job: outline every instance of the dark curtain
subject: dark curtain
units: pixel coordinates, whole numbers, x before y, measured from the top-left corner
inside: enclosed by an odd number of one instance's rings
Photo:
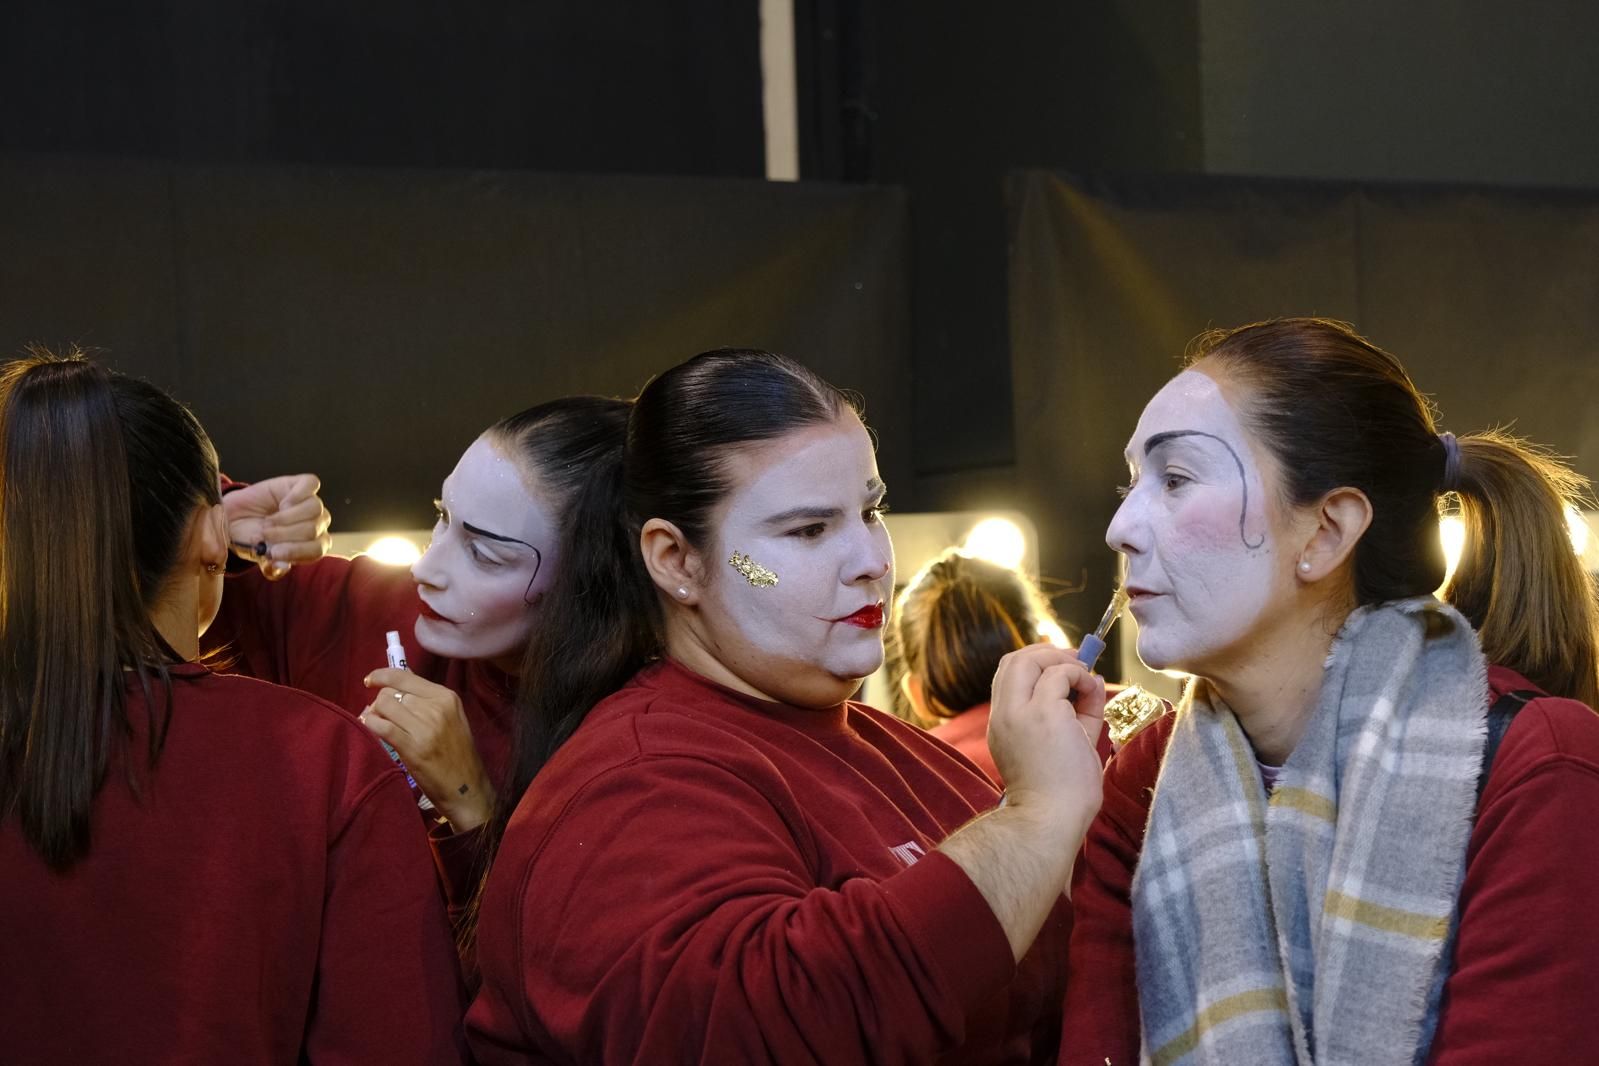
[[[190,403],[213,436],[228,472],[243,479],[304,470],[317,471],[339,528],[417,527],[430,520],[429,502],[462,449],[494,419],[540,401],[575,392],[633,394],[652,375],[706,348],[731,345],[780,349],[866,397],[889,484],[911,485],[905,198],[896,189],[780,184],[741,180],[555,176],[509,172],[254,168],[55,159],[0,162],[0,351],[10,354],[29,341],[96,345],[114,367],[148,377]]]

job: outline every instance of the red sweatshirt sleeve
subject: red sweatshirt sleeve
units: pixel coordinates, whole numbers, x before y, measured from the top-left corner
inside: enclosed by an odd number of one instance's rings
[[[368,701],[360,682],[368,671],[385,666],[384,632],[398,628],[409,645],[418,607],[414,583],[404,568],[384,566],[364,557],[331,557],[294,567],[280,580],[270,581],[256,568],[227,577],[220,612],[203,638],[203,647],[233,660],[232,671],[305,690],[355,712]],[[426,676],[428,658],[413,646],[413,668]]]
[[[1131,882],[1142,846],[1153,788],[1173,719],[1169,714],[1135,736],[1106,764],[1102,808],[1092,824],[1073,876],[1072,899],[1074,914],[1062,1025],[1059,1066],[1131,1066],[1139,1061],[1140,1031],[1130,897]]]
[[[270,581],[255,567],[228,577],[219,614],[205,636],[205,648],[222,654],[223,669],[307,691],[357,714],[375,694],[360,684],[367,673],[385,665],[384,631],[397,628],[411,648],[413,669],[427,677],[432,660],[411,639],[417,607],[414,583],[405,569],[385,566],[364,558],[329,557],[296,567],[278,581]],[[447,826],[434,826],[432,814],[424,810],[420,815],[430,826],[428,841],[452,918],[460,918],[483,870],[479,859],[480,833],[452,834]]]
[[[428,841],[440,885],[443,890],[452,924],[457,923],[465,916],[485,868],[484,856],[484,827],[455,833],[447,822],[435,822],[428,830]]]
[[[1518,715],[1495,762],[1468,852],[1453,973],[1446,985],[1440,1020],[1429,1061],[1437,1066],[1473,1066],[1513,1062],[1560,1063],[1599,1062],[1599,1028],[1592,1014],[1599,1003],[1599,910],[1589,902],[1599,878],[1599,853],[1594,826],[1599,813],[1599,715],[1571,701],[1542,700],[1529,703]]]
[[[399,774],[390,772],[360,796],[331,851],[314,1001],[304,1048],[312,1064],[408,1064],[446,1066],[467,1061],[460,1022],[465,1006],[453,938],[440,901],[432,872],[423,856],[421,834],[410,793]]]
[[[938,851],[881,882],[858,876],[834,887],[815,887],[807,856],[823,845],[778,812],[757,786],[725,768],[690,756],[644,756],[597,776],[576,793],[513,873],[509,901],[486,900],[486,921],[507,923],[502,931],[479,930],[484,988],[468,1022],[481,1063],[524,1060],[494,1057],[496,1046],[526,1041],[556,1061],[599,1062],[926,1063],[963,1040],[968,1012],[1010,980],[1015,968],[1002,928],[965,872]]]

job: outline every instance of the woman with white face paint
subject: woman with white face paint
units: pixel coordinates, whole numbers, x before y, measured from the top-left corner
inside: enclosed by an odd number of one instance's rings
[[[1588,1015],[1599,998],[1599,912],[1582,901],[1599,876],[1592,826],[1599,812],[1599,605],[1568,539],[1564,507],[1584,483],[1549,455],[1496,432],[1459,438],[1437,431],[1430,408],[1395,359],[1337,322],[1289,318],[1205,335],[1190,365],[1148,403],[1127,448],[1133,481],[1106,537],[1126,558],[1127,586],[1144,662],[1197,674],[1181,707],[1131,740],[1111,762],[1074,896],[1077,909],[1061,1053],[1062,1063],[1327,1063],[1599,1062],[1599,1030]],[[1458,500],[1469,537],[1447,588],[1438,530],[1440,499]]]
[[[237,658],[242,672],[314,693],[361,714],[369,729],[395,749],[421,793],[430,799],[431,840],[453,909],[464,903],[476,881],[478,830],[487,819],[509,757],[514,687],[528,637],[544,616],[542,599],[563,560],[567,505],[585,483],[596,464],[621,448],[629,403],[596,397],[568,397],[534,407],[495,423],[469,446],[441,487],[432,541],[410,572],[356,556],[296,567],[279,581],[255,570],[231,578],[212,640]],[[287,499],[280,512],[265,519],[302,545],[310,532],[291,523],[304,505]],[[383,668],[387,631],[398,631],[408,653],[408,669]]]
[[[1098,734],[1104,687],[1067,652],[1041,645],[1008,656],[994,683],[992,753],[1011,786],[1008,805],[971,764],[909,724],[848,701],[883,659],[882,629],[893,586],[891,545],[881,520],[884,491],[869,434],[849,398],[795,363],[761,351],[707,352],[659,376],[636,399],[626,449],[575,506],[586,532],[548,596],[563,625],[536,632],[523,681],[514,782],[532,783],[495,818],[502,840],[480,900],[475,940],[482,987],[467,1021],[479,1062],[1029,1062],[1058,1017],[1070,867],[1099,796]]]

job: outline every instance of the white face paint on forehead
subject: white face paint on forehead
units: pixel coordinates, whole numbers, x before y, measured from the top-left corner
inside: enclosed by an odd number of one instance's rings
[[[514,670],[536,617],[533,605],[554,574],[558,518],[529,486],[521,467],[486,437],[481,437],[468,448],[441,488],[438,517],[428,549],[412,569],[423,607],[414,632],[419,643],[431,653],[452,658],[493,660]]]
[[[1237,411],[1215,379],[1191,369],[1175,377],[1147,404],[1128,446],[1127,456],[1134,480],[1107,532],[1107,543],[1126,556],[1130,608],[1139,625],[1139,656],[1151,667],[1181,669],[1200,674],[1244,651],[1252,635],[1267,621],[1282,586],[1283,568],[1267,498],[1268,470]]]
[[[871,441],[862,423],[851,413],[828,425],[809,427],[731,457],[728,466],[733,488],[712,517],[713,544],[705,564],[712,569],[702,597],[700,615],[719,661],[743,681],[774,700],[805,706],[817,704],[819,693],[833,692],[871,674],[881,663],[883,626],[893,586],[892,547],[879,509],[886,490],[880,478]],[[754,585],[729,563],[735,551],[776,576],[776,584]]]

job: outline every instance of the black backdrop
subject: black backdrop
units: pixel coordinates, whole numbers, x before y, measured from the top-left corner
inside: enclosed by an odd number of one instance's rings
[[[1145,401],[1175,372],[1187,342],[1204,329],[1290,314],[1317,314],[1345,319],[1402,359],[1421,389],[1435,397],[1444,428],[1461,433],[1513,422],[1517,431],[1571,456],[1590,479],[1599,472],[1599,194],[1494,191],[1444,187],[1364,185],[1189,177],[1090,179],[1033,171],[1011,179],[1011,329],[1019,502],[1039,524],[1045,573],[1074,580],[1086,569],[1090,589],[1058,604],[1072,623],[1091,627],[1110,592],[1115,559],[1102,540],[1127,471],[1121,452]]]
[[[423,0],[280,0],[210,3],[187,0],[8,0],[0,6],[0,151],[101,153],[194,161],[529,168],[551,171],[758,177],[764,174],[758,5],[747,0],[544,0],[478,0],[462,5]]]
[[[229,473],[247,478],[308,469],[320,474],[339,529],[417,527],[430,521],[428,501],[464,446],[495,417],[572,391],[632,394],[651,375],[704,348],[742,344],[780,349],[866,396],[888,483],[912,486],[904,196],[894,189],[716,179],[559,176],[496,172],[238,167],[84,159],[0,158],[0,348],[9,354],[28,341],[97,345],[112,365],[169,387],[193,406],[214,437]]]

